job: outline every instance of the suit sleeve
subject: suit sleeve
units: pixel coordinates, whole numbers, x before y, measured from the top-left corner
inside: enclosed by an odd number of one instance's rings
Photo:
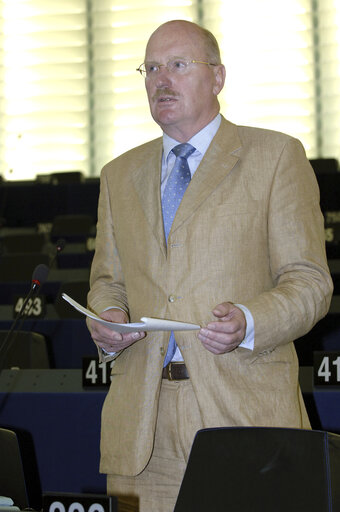
[[[101,173],[100,186],[100,192],[98,206],[98,217],[95,253],[91,268],[90,281],[90,291],[88,295],[88,304],[90,308],[98,314],[107,309],[113,307],[117,307],[129,314],[123,273],[118,250],[116,246],[114,228],[112,216],[111,203],[112,198],[108,180],[108,167],[106,166]]]
[[[268,244],[269,264],[275,286],[244,304],[252,313],[255,326],[255,352],[269,352],[278,345],[287,343],[304,335],[326,314],[329,308],[333,287],[326,259],[323,218],[319,204],[319,191],[314,172],[307,159],[302,145],[296,139],[289,139],[282,151],[275,170],[270,193],[268,217]]]

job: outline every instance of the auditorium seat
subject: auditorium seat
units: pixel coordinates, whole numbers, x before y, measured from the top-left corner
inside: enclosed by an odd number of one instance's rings
[[[83,173],[80,171],[61,171],[63,172],[58,172],[52,173],[49,175],[50,183],[51,183],[56,186],[62,184],[71,184],[80,183],[84,182],[85,178]]]
[[[94,253],[94,250],[88,249],[88,245],[86,241],[82,241],[79,243],[67,243],[64,249],[57,256],[57,266],[59,269],[86,268],[90,268]]]
[[[7,234],[3,236],[0,235],[0,253],[3,254],[31,253],[38,253],[42,252],[45,244],[45,238],[44,234],[35,232],[22,232],[13,229],[11,234]]]
[[[60,318],[78,318],[85,319],[84,315],[76,310],[67,302],[62,298],[62,294],[65,293],[77,302],[86,308],[87,302],[87,296],[89,289],[89,281],[87,280],[85,281],[75,281],[65,282],[61,284],[59,292],[55,302],[55,308]]]
[[[317,175],[322,174],[336,173],[339,172],[339,163],[337,159],[333,158],[317,158],[315,159],[310,159],[310,162],[314,170]]]
[[[73,242],[82,241],[80,240],[86,241],[87,238],[93,236],[95,232],[95,225],[93,217],[90,215],[81,214],[77,215],[71,214],[67,214],[63,215],[56,215],[53,221],[51,233],[51,240],[56,241],[60,238],[64,238],[68,241]]]
[[[31,252],[29,253],[24,253],[6,254],[0,255],[0,282],[23,282],[30,283],[31,281],[33,271],[37,265],[42,264],[49,265],[49,258],[48,254],[37,252]]]
[[[8,339],[9,330],[0,330],[0,371],[5,368],[36,369],[48,369],[50,366],[48,345],[45,336],[37,332],[23,331],[14,331]]]
[[[21,431],[16,432],[7,428],[0,428],[0,451],[1,455],[0,464],[0,494],[12,499],[15,506],[22,510],[41,510],[42,496],[40,482],[33,444],[33,441],[28,433]]]
[[[340,436],[327,432],[285,428],[231,427],[229,428],[214,428],[202,430],[196,434],[174,512],[239,512],[243,511],[262,512],[334,512],[340,510]]]

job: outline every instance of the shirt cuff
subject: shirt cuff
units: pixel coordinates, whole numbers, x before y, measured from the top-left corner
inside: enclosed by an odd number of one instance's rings
[[[101,348],[102,353],[107,356],[112,356],[116,355],[117,352],[107,352],[105,349]]]
[[[248,309],[244,306],[240,304],[235,304],[238,308],[242,310],[245,316],[247,325],[245,338],[244,339],[239,346],[247,349],[252,351],[254,348],[254,339],[255,335],[254,328],[254,320],[252,315]]]

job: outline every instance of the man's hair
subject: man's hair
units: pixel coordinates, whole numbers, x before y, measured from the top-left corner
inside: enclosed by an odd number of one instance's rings
[[[190,21],[184,20],[171,20],[158,27],[154,33],[160,28],[164,25],[169,25],[174,24],[179,22],[184,25],[187,24],[190,28],[195,30],[198,36],[202,39],[206,54],[205,58],[212,64],[221,64],[221,59],[219,45],[214,35],[210,31],[195,23]],[[200,57],[203,58],[203,56]]]
[[[198,31],[204,40],[204,44],[206,49],[207,58],[211,63],[216,64],[221,64],[221,57],[220,52],[219,45],[214,35],[208,30],[196,24]]]

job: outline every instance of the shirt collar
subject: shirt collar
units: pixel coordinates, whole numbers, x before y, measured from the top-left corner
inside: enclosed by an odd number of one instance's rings
[[[191,138],[188,142],[189,143],[196,148],[194,155],[197,151],[203,156],[208,148],[220,125],[221,121],[221,116],[219,113],[213,120],[200,131]],[[171,151],[179,142],[169,136],[165,133],[163,133],[163,157],[164,161],[166,161]]]

